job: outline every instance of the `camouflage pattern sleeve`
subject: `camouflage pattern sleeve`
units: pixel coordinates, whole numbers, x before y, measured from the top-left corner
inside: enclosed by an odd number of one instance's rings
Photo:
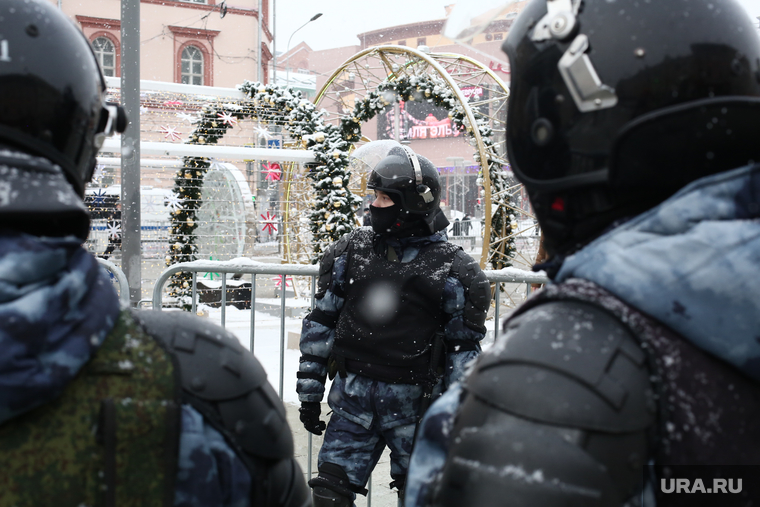
[[[300,349],[302,356],[300,360],[297,384],[296,388],[300,402],[321,402],[324,396],[325,386],[325,381],[327,374],[327,359],[330,355],[333,345],[335,330],[335,323],[343,307],[344,299],[336,294],[341,294],[345,276],[346,253],[334,260],[332,276],[328,289],[322,298],[316,299],[315,308],[303,321],[300,342]]]
[[[419,431],[411,458],[408,471],[405,495],[405,507],[425,507],[430,504],[431,489],[438,479],[444,467],[449,449],[449,437],[454,424],[454,418],[461,401],[462,389],[461,384],[457,383],[448,390],[431,405],[420,424]]]
[[[179,507],[203,507],[207,506],[246,507],[250,506],[251,477],[245,465],[227,443],[221,434],[204,421],[202,415],[189,405],[182,405],[182,425],[174,506]]]
[[[465,368],[481,351],[479,342],[484,338],[484,334],[464,324],[464,311],[466,299],[465,288],[457,278],[449,276],[446,281],[443,298],[443,309],[445,314],[450,317],[444,328],[444,333],[447,347],[446,368],[444,375],[444,388],[448,388],[464,376]]]

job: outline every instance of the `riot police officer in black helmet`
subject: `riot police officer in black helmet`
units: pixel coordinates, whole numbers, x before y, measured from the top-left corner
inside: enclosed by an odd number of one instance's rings
[[[476,262],[459,247],[448,242],[444,232],[448,222],[439,207],[441,190],[436,167],[429,160],[394,141],[374,141],[354,151],[351,163],[354,171],[369,172],[367,187],[375,191],[375,200],[371,205],[371,227],[359,227],[329,247],[320,263],[320,277],[314,310],[304,319],[300,341],[301,357],[297,385],[305,429],[319,435],[325,433],[318,459],[319,476],[310,481],[315,507],[351,507],[357,494],[367,494],[365,486],[386,444],[391,450],[391,487],[398,489],[402,507],[406,474],[418,421],[434,397],[463,376],[466,365],[480,353],[479,343],[485,332],[484,323],[490,297],[490,286]],[[327,376],[334,380],[327,399],[333,414],[327,426],[320,418]]]
[[[371,206],[372,221],[378,220],[379,224],[375,228],[378,232],[398,236],[429,235],[441,230],[448,226],[448,221],[439,206],[441,189],[437,169],[426,158],[408,155],[408,148],[399,147],[395,150],[390,151],[388,157],[375,167],[371,173],[367,183],[367,188],[386,193],[394,203],[391,207],[381,209]],[[412,174],[408,173],[411,165]]]
[[[116,292],[95,258],[82,247],[89,231],[89,215],[83,203],[84,185],[90,180],[104,137],[124,130],[128,120],[119,105],[104,103],[105,85],[93,51],[80,30],[47,0],[3,0],[0,4],[0,465],[5,479],[0,491],[0,505],[254,505],[307,507],[310,503],[304,478],[293,456],[293,444],[282,404],[267,381],[262,366],[224,329],[179,312],[139,312],[120,307]]]
[[[406,505],[466,506],[527,505],[555,506],[714,505],[716,492],[726,504],[746,505],[760,501],[755,470],[760,462],[760,344],[755,336],[760,323],[760,290],[755,274],[760,263],[760,118],[760,40],[751,20],[737,1],[532,0],[513,24],[503,47],[511,63],[511,90],[507,123],[508,155],[515,175],[526,187],[542,229],[550,259],[542,265],[553,282],[509,316],[493,347],[481,355],[461,389],[452,389],[428,411],[410,467]]]

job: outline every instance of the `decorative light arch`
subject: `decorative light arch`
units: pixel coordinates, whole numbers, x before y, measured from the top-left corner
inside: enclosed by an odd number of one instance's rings
[[[202,145],[216,144],[239,120],[254,119],[264,124],[273,123],[285,128],[291,137],[303,147],[313,150],[317,164],[307,173],[313,182],[314,205],[309,214],[313,240],[310,261],[316,262],[328,246],[353,228],[356,221],[353,209],[361,202],[348,189],[348,156],[351,143],[344,140],[338,127],[324,122],[320,111],[298,91],[247,81],[238,87],[250,99],[243,102],[204,106],[187,143]],[[196,230],[199,225],[197,215],[201,202],[201,192],[205,175],[212,163],[205,157],[184,157],[184,163],[176,175],[173,190],[176,202],[171,217],[169,249],[166,258],[167,265],[197,260],[198,252]],[[170,296],[175,298],[184,306],[189,306],[191,273],[176,273],[169,284]]]
[[[516,209],[511,198],[517,187],[509,185],[504,176],[503,167],[507,164],[505,134],[506,103],[509,93],[505,84],[493,71],[476,60],[457,54],[432,54],[404,46],[389,45],[368,48],[354,55],[335,70],[317,95],[314,104],[324,106],[331,100],[350,106],[336,114],[327,110],[327,119],[341,125],[346,139],[356,143],[361,136],[361,124],[382,110],[388,102],[382,95],[386,90],[417,100],[425,100],[449,109],[452,122],[474,141],[476,163],[480,163],[485,211],[485,231],[480,260],[481,267],[488,265],[495,269],[511,265],[515,253]],[[486,84],[495,95],[489,99],[494,113],[487,115],[474,109],[461,90],[461,86]],[[353,93],[353,108],[344,100]]]

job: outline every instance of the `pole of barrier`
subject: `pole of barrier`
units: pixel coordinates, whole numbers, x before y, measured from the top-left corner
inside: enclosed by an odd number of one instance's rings
[[[130,301],[130,292],[127,278],[124,272],[118,267],[107,259],[96,257],[99,264],[107,269],[111,273],[114,275],[119,285],[119,297],[121,302],[128,305]]]
[[[285,319],[286,297],[286,275],[282,273],[281,278],[281,317],[280,322],[281,326],[280,331],[280,368],[279,391],[280,398],[283,399],[284,385],[284,367],[285,345]]]
[[[252,272],[251,279],[251,319],[249,349],[252,354],[254,351],[255,325],[255,310],[256,288],[256,274]]]

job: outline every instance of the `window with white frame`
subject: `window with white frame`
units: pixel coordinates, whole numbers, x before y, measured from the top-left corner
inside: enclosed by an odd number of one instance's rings
[[[181,81],[183,84],[204,85],[204,66],[203,53],[195,46],[190,45],[183,49],[181,57]]]
[[[98,37],[92,41],[92,46],[101,68],[104,75],[112,77],[116,75],[116,53],[114,44],[106,37]]]

